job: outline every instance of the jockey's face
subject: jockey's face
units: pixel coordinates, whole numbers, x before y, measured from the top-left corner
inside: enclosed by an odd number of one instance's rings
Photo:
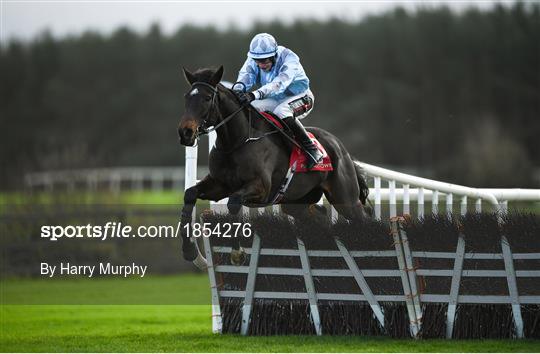
[[[270,58],[266,58],[262,59],[255,59],[255,61],[258,67],[262,70],[266,72],[271,70],[273,63],[272,59]]]

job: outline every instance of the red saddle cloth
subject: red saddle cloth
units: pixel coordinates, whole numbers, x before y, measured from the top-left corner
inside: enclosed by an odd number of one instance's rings
[[[322,171],[332,171],[333,167],[329,156],[323,146],[319,142],[313,135],[312,133],[308,132],[309,137],[314,141],[318,148],[323,154],[323,158],[322,162],[314,166],[312,169],[308,170],[306,166],[306,162],[307,158],[303,151],[298,147],[294,145],[290,158],[289,166],[292,166],[296,161],[296,168],[295,172]]]
[[[295,172],[308,172],[306,165],[307,158],[302,150],[298,147],[294,146],[290,157],[289,168],[296,162],[296,168]],[[312,133],[308,132],[308,136],[313,140],[319,149],[323,154],[323,161],[315,166],[308,171],[332,171],[333,167],[329,156],[324,148],[314,136]],[[266,112],[259,112],[266,118],[272,122],[277,126],[283,130],[283,126],[280,121],[270,114]]]

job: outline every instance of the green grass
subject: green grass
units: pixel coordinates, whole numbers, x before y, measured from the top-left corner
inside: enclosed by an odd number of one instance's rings
[[[208,280],[204,274],[190,275],[153,277],[145,283],[136,278],[124,280],[104,279],[69,279],[51,282],[27,279],[12,279],[2,283],[2,290],[10,289],[2,292],[2,305],[0,309],[0,351],[5,352],[235,352],[429,352],[537,352],[540,348],[540,341],[520,340],[455,341],[435,340],[395,340],[382,337],[335,337],[325,336],[243,337],[236,335],[213,335],[211,328],[211,307],[207,305],[133,305],[139,301],[158,301],[175,298],[177,304],[186,304],[208,298]],[[130,305],[21,305],[40,298],[46,298],[64,292],[62,299],[76,298],[83,303],[92,303],[87,299],[101,296],[104,303],[119,303],[118,299],[128,297]]]
[[[0,215],[3,213],[23,213],[29,209],[38,209],[42,208],[52,210],[59,206],[65,207],[73,205],[96,206],[107,206],[129,208],[150,207],[180,207],[184,201],[184,195],[183,191],[171,191],[126,191],[116,194],[108,192],[56,192],[52,193],[46,192],[29,193],[17,192],[0,192]],[[209,208],[209,201],[198,200],[197,205],[197,210],[201,211]]]
[[[21,205],[42,204],[46,205],[53,204],[94,204],[117,205],[179,205],[183,203],[183,191],[168,190],[158,191],[146,190],[148,191],[123,191],[117,194],[105,191],[97,192],[86,192],[82,191],[70,192],[61,191],[57,192],[38,192],[34,193],[14,192],[0,192],[0,212],[3,205]],[[540,202],[523,201],[521,202],[511,202],[509,206],[510,210],[516,210],[540,214]],[[482,209],[486,212],[491,212],[494,208],[484,201]],[[424,208],[426,212],[431,212],[431,202],[426,202]],[[208,207],[208,201],[200,201],[196,203],[202,207]],[[459,202],[454,202],[454,212],[459,214]],[[439,204],[439,211],[443,212],[445,209],[444,201]],[[474,201],[469,201],[469,211],[474,210]],[[416,204],[412,203],[411,208],[412,212],[416,210]],[[386,210],[385,204],[383,201],[383,210]]]
[[[67,204],[128,204],[135,205],[139,204],[166,205],[171,204],[178,205],[183,203],[183,191],[172,191],[126,191],[116,194],[109,192],[85,192],[81,191],[71,192],[38,192],[34,193],[12,192],[4,192],[0,193],[0,204],[14,205],[29,204],[58,204],[62,203]]]
[[[1,311],[2,325],[1,351],[52,352],[160,352],[166,351],[187,352],[345,352],[365,351],[370,352],[408,352],[413,351],[464,352],[516,352],[537,351],[539,343],[531,341],[436,341],[392,340],[384,338],[344,337],[318,337],[298,336],[276,337],[242,337],[235,335],[212,335],[211,330],[211,312],[209,306],[55,306],[31,306],[16,305],[3,307]]]
[[[122,278],[111,277],[93,278],[86,277],[22,279],[12,279],[0,280],[0,292],[2,304],[17,305],[206,305],[210,304],[211,298],[208,279],[205,273],[168,276],[162,276],[148,275],[143,278],[138,277]]]

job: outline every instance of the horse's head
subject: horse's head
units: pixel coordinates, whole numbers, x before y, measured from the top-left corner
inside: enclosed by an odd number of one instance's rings
[[[199,70],[194,73],[189,72],[186,68],[183,69],[185,79],[191,86],[190,90],[185,94],[185,111],[180,121],[178,128],[178,134],[182,145],[190,146],[194,145],[200,133],[204,132],[206,128],[215,125],[220,116],[219,110],[217,105],[218,103],[219,95],[217,86],[221,79],[223,74],[223,66],[216,70],[206,69]]]

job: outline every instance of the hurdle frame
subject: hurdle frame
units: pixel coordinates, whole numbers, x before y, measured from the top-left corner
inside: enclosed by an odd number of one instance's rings
[[[362,163],[356,162],[373,180],[374,188],[370,188],[370,199],[375,202],[375,219],[382,220],[382,200],[389,200],[389,215],[396,251],[349,251],[337,240],[338,251],[307,251],[301,240],[297,239],[298,249],[294,250],[261,248],[260,239],[256,234],[253,238],[254,246],[244,249],[250,256],[250,266],[215,265],[212,254],[230,252],[231,248],[212,246],[209,238],[203,238],[212,297],[212,327],[214,333],[222,333],[223,323],[220,302],[221,297],[244,298],[242,317],[241,334],[248,335],[252,305],[255,299],[300,299],[309,301],[312,321],[317,335],[323,335],[317,301],[324,300],[360,301],[369,303],[379,324],[384,328],[384,314],[379,302],[384,301],[406,302],[411,326],[411,337],[416,338],[421,329],[422,316],[421,303],[448,303],[446,338],[452,338],[456,308],[459,303],[511,304],[516,330],[516,337],[523,338],[523,323],[520,304],[540,304],[540,296],[519,296],[516,277],[540,277],[540,271],[514,271],[513,261],[520,259],[540,259],[540,253],[512,253],[505,237],[501,239],[502,253],[465,253],[465,243],[463,235],[459,237],[455,253],[410,251],[406,234],[400,226],[401,221],[397,216],[397,200],[403,201],[403,215],[410,214],[411,201],[417,200],[417,218],[422,218],[425,212],[424,207],[426,199],[432,202],[432,212],[437,214],[439,201],[444,197],[447,215],[452,215],[454,194],[460,197],[460,212],[463,216],[468,211],[468,197],[474,200],[474,210],[479,213],[482,209],[482,202],[487,201],[500,215],[508,211],[508,201],[527,200],[540,201],[540,190],[512,189],[483,189],[460,186],[409,175]],[[303,275],[306,285],[307,293],[267,292],[256,292],[255,281],[258,274]],[[460,280],[465,277],[486,277],[506,277],[510,295],[459,295]],[[347,294],[315,293],[312,276],[340,276],[353,277],[363,294]],[[371,276],[399,276],[402,280],[404,295],[374,295],[364,279]],[[451,289],[448,295],[418,293],[418,276],[451,277]],[[354,258],[367,257],[383,257],[394,256],[398,258],[399,270],[360,270]],[[248,279],[245,291],[225,291],[218,288],[216,273],[248,273]],[[257,267],[259,255],[277,255],[300,256],[302,268]],[[309,266],[309,257],[343,257],[349,269],[337,270],[313,269]],[[185,189],[197,183],[197,147],[186,147]],[[500,259],[504,261],[505,270],[463,270],[464,259]],[[454,258],[454,269],[424,269],[414,270],[414,258]],[[214,132],[209,135],[209,151],[214,147],[216,136]],[[382,179],[388,182],[388,189],[382,189]],[[226,199],[215,203],[211,201],[211,208],[220,203],[226,203]],[[274,213],[279,212],[279,207],[275,205],[271,207]],[[332,208],[332,221],[338,216]],[[265,213],[265,208],[258,208],[258,214]],[[250,209],[243,207],[244,214],[248,214]],[[402,184],[402,189],[396,188],[396,182]]]

